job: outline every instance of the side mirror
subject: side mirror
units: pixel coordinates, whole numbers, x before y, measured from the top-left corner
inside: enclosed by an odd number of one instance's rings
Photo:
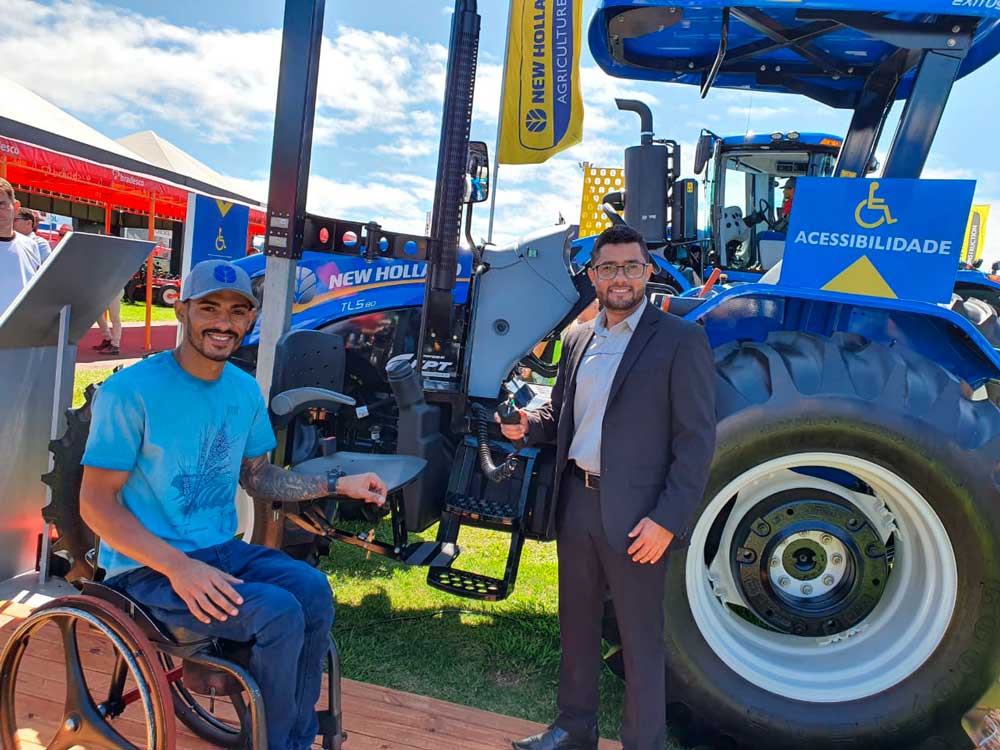
[[[866,174],[871,174],[878,171],[881,166],[876,156],[873,154],[871,158],[866,166]]]
[[[480,141],[470,141],[467,160],[465,202],[474,204],[486,201],[489,197],[490,181],[490,167],[487,143]]]
[[[715,139],[710,133],[702,132],[697,143],[694,160],[694,172],[697,176],[701,174],[712,155]]]

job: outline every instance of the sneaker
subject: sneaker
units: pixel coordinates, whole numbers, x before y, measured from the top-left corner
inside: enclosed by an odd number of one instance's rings
[[[107,347],[103,348],[100,352],[102,355],[111,356],[115,356],[120,354],[120,348],[109,343]]]
[[[105,339],[98,345],[91,346],[94,351],[102,352],[106,349],[112,346],[112,341],[109,339]]]

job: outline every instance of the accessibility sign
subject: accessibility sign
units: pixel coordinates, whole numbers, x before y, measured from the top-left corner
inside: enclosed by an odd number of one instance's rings
[[[976,182],[971,180],[800,178],[797,183],[784,252],[780,284],[853,294],[939,303],[950,301],[961,256]]]

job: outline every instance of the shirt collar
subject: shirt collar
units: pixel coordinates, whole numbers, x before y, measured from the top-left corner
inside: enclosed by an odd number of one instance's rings
[[[611,329],[612,331],[619,326],[623,326],[633,332],[637,326],[639,321],[643,314],[649,301],[644,296],[642,301],[635,311],[626,318]],[[607,335],[609,331],[607,324],[606,310],[602,309],[595,321],[595,333],[602,335]]]

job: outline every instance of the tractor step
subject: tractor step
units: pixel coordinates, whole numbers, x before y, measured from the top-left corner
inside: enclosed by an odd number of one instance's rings
[[[538,454],[538,449],[528,448],[520,451],[518,468],[513,476],[499,483],[490,482],[483,474],[479,465],[479,452],[476,438],[468,435],[457,453],[436,539],[446,550],[448,544],[457,547],[462,527],[484,528],[509,535],[509,546],[503,577],[496,578],[468,571],[454,569],[447,564],[430,564],[427,581],[430,586],[455,595],[486,601],[497,601],[506,598],[514,589],[524,538],[530,481]],[[495,454],[510,454],[510,444],[492,444]]]
[[[446,567],[431,567],[428,572],[427,584],[432,587],[449,593],[468,598],[486,601],[498,601],[507,598],[513,582]]]
[[[512,526],[520,519],[518,508],[506,502],[479,497],[455,494],[450,494],[446,497],[445,506],[445,511],[459,517],[466,524],[474,525],[478,522],[483,522],[491,525]]]

